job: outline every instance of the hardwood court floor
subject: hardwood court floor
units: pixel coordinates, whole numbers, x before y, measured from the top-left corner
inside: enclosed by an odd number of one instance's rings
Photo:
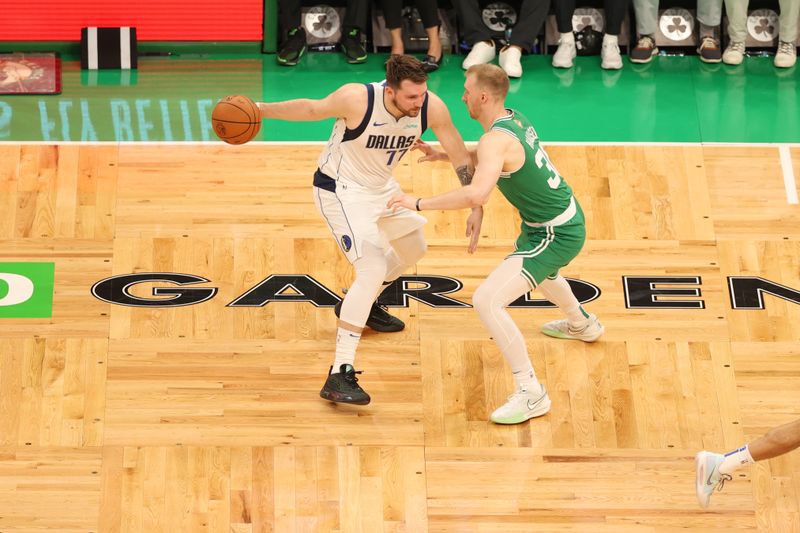
[[[787,204],[777,147],[553,146],[548,152],[575,190],[587,215],[589,242],[564,275],[594,284],[603,294],[586,306],[602,318],[608,333],[592,346],[547,338],[537,332],[541,323],[559,316],[555,309],[512,309],[525,334],[536,371],[550,392],[554,407],[546,417],[508,428],[486,420],[512,389],[511,372],[470,307],[431,307],[411,298],[408,307],[392,310],[408,324],[401,334],[364,334],[356,362],[374,402],[365,408],[328,404],[317,396],[332,357],[336,322],[331,307],[277,301],[258,308],[227,305],[270,275],[307,275],[337,294],[352,281],[350,269],[313,206],[310,183],[320,146],[0,145],[0,263],[55,262],[53,319],[0,318],[0,532],[393,532],[792,532],[800,531],[800,452],[743,469],[703,511],[695,502],[693,456],[700,448],[727,451],[800,414],[800,305],[766,294],[764,310],[732,309],[728,276],[754,276],[800,291],[800,207]],[[487,207],[478,254],[467,256],[463,212],[426,212],[430,251],[411,274],[455,278],[464,286],[448,296],[466,304],[480,282],[509,251],[519,221],[497,192]],[[92,296],[90,288],[105,277],[144,272],[180,273],[203,277],[219,291],[209,301],[176,308],[140,308],[109,304]],[[704,301],[703,309],[627,309],[623,276],[699,277],[700,295],[670,299]],[[457,183],[446,165],[419,165],[409,156],[396,174],[405,189],[424,195],[447,190]],[[130,289],[138,297],[151,299],[154,287],[177,288],[168,282],[147,282]],[[800,149],[791,149],[795,175],[800,175]]]

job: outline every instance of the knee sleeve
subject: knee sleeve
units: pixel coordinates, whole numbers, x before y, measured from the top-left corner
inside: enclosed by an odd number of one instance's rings
[[[391,241],[391,249],[386,253],[387,265],[386,281],[392,281],[401,275],[402,273],[415,264],[423,257],[427,251],[427,245],[424,236],[424,231],[420,228],[400,238]]]
[[[363,328],[369,315],[370,310],[379,292],[387,272],[387,261],[381,249],[371,245],[366,245],[362,256],[353,263],[356,275],[353,283],[345,296],[340,313],[340,320],[353,326]]]

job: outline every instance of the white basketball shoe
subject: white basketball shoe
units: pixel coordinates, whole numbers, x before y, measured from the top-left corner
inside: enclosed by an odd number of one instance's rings
[[[551,402],[543,385],[541,387],[541,393],[534,393],[524,390],[518,390],[509,396],[505,404],[494,411],[490,416],[490,420],[498,424],[517,424],[532,418],[544,415],[551,409]]]
[[[590,314],[587,324],[583,328],[576,330],[571,328],[568,320],[564,319],[550,322],[544,324],[541,329],[542,333],[555,338],[579,340],[589,343],[593,342],[600,338],[604,332],[604,327],[600,322],[596,315]]]
[[[723,474],[719,472],[719,467],[724,460],[724,455],[705,451],[698,452],[695,457],[696,475],[696,493],[698,502],[702,508],[708,507],[711,496],[715,490],[721,490],[726,482],[733,478],[728,474]]]

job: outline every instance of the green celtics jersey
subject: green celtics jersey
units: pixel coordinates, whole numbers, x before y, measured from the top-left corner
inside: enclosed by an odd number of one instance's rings
[[[540,145],[538,135],[527,118],[517,111],[509,109],[509,114],[496,120],[489,131],[500,131],[516,138],[524,149],[525,159],[521,168],[514,172],[501,174],[497,185],[501,192],[514,207],[518,209],[523,220],[532,223],[542,223],[554,219],[566,211],[571,205],[573,193],[570,187],[557,171]]]

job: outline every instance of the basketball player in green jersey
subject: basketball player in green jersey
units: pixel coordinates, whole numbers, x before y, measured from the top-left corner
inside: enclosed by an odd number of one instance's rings
[[[585,311],[573,294],[568,283],[558,272],[581,251],[586,235],[583,213],[569,186],[556,170],[539,142],[536,132],[528,120],[518,112],[504,107],[509,85],[508,78],[502,68],[482,63],[467,70],[463,99],[471,117],[479,122],[485,130],[473,154],[476,169],[471,183],[463,188],[426,198],[403,194],[395,195],[388,204],[390,208],[401,207],[419,210],[460,209],[485,205],[496,185],[511,204],[518,209],[522,219],[521,230],[513,252],[482,283],[473,295],[473,305],[514,372],[517,388],[506,403],[491,414],[491,420],[500,424],[515,424],[548,413],[551,402],[544,388],[537,379],[521,332],[506,310],[506,306],[533,289],[537,289],[564,312],[568,318],[544,324],[542,332],[553,337],[595,342],[605,331],[596,316]],[[447,160],[446,154],[420,142],[419,148],[426,154],[421,160]],[[474,251],[478,238],[473,233],[469,251]]]

